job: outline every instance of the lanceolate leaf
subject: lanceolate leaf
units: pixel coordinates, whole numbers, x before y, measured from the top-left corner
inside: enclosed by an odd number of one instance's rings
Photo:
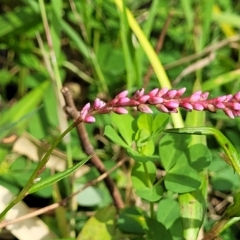
[[[116,131],[112,126],[108,125],[105,128],[104,135],[105,135],[114,142],[125,148],[128,148],[129,147],[118,134]]]
[[[18,121],[23,120],[23,116],[24,117],[28,114],[35,109],[40,102],[43,97],[44,94],[49,86],[49,82],[47,81],[43,83],[38,87],[30,92],[25,96],[18,102],[9,109],[3,112],[0,116],[0,125],[3,130],[5,130],[4,129],[6,125],[6,129],[10,124],[16,123]],[[2,132],[1,130],[0,137],[4,137],[7,133],[6,131]]]
[[[45,188],[55,183],[68,176],[75,171],[80,167],[86,163],[92,156],[90,156],[75,165],[72,167],[62,172],[56,174],[45,179],[41,180],[35,184],[29,189],[28,193],[32,193],[44,188]]]

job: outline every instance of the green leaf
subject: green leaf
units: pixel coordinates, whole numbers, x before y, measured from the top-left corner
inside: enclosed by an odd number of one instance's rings
[[[89,207],[95,206],[101,203],[102,201],[102,196],[100,191],[101,190],[96,187],[90,186],[80,192],[77,196],[77,202],[80,206]],[[81,188],[85,184],[79,184],[79,183],[75,185],[75,188],[76,190]]]
[[[194,169],[190,167],[186,158],[182,157],[168,172],[164,179],[165,187],[169,190],[179,193],[184,193],[192,191],[200,187],[201,182],[198,174]]]
[[[0,72],[1,85],[4,86],[10,82],[13,77],[13,74],[12,74],[8,71],[4,69],[3,68]]]
[[[212,186],[214,190],[225,191],[232,191],[239,188],[240,186],[239,180],[239,176],[232,171],[232,168],[222,161],[218,161],[220,166],[223,164],[224,165],[222,169],[214,174],[213,175],[210,180]]]
[[[157,134],[163,131],[167,125],[169,121],[170,117],[170,116],[164,113],[159,113],[154,117],[152,125],[152,130],[153,134]]]
[[[32,193],[49,186],[55,183],[68,176],[75,171],[80,167],[86,163],[92,156],[90,156],[75,165],[72,167],[62,172],[56,174],[45,179],[41,180],[33,185],[29,190],[28,193]]]
[[[136,190],[136,194],[143,199],[148,201],[149,202],[155,202],[161,199],[164,191],[163,190],[162,186],[160,185],[155,185],[149,188],[149,187],[140,188]]]
[[[216,22],[220,24],[222,23],[231,25],[231,26],[235,27],[240,28],[240,18],[238,14],[234,14],[231,12],[224,12],[220,14],[214,14],[213,19]]]
[[[138,129],[138,130],[135,135],[134,140],[136,141],[137,147],[141,147],[145,145],[150,138],[151,137],[150,133],[143,129]]]
[[[160,159],[161,163],[166,171],[167,171],[172,168],[177,161],[180,161],[181,157],[184,156],[185,156],[185,152],[187,151],[188,142],[190,141],[190,138],[185,136],[182,136],[180,137],[176,135],[172,135],[166,134],[161,140],[159,144],[159,151]]]
[[[38,57],[37,59],[37,56],[31,53],[20,53],[22,54],[18,57],[21,59],[19,59],[21,64],[23,64],[21,65],[30,69],[37,70],[38,72],[40,71],[42,72],[46,70],[45,67],[44,68],[42,64],[39,59]]]
[[[163,224],[167,229],[171,227],[174,223],[180,216],[180,209],[179,205],[176,200],[170,199],[163,199],[159,202],[157,212],[157,220]]]
[[[146,162],[150,161],[154,162],[159,161],[159,157],[156,155],[154,155],[146,156],[141,153],[130,148],[127,148],[127,152],[129,156],[133,158],[135,161],[140,162]]]
[[[138,119],[137,121],[137,125],[140,130],[144,130],[148,133],[150,134],[152,133],[152,129],[153,119],[152,115],[148,114],[141,114]]]
[[[202,87],[203,91],[209,91],[216,88],[229,83],[238,79],[240,72],[240,70],[238,69],[236,70],[225,73],[221,75],[219,75],[215,78],[207,80],[203,82]]]
[[[105,44],[100,44],[97,54],[97,56],[99,63],[100,67],[102,68],[104,72],[109,73],[113,75],[117,75],[122,74],[125,70],[124,62],[125,62],[122,49],[115,48],[115,47],[110,44],[107,44],[103,43]],[[121,63],[121,64],[118,63],[122,62]]]
[[[105,135],[115,143],[116,143],[125,148],[128,148],[129,147],[122,139],[115,130],[112,126],[108,125],[105,127],[104,134]]]
[[[159,240],[160,238],[166,240],[172,240],[171,234],[170,233],[165,227],[162,223],[158,222],[156,219],[152,219],[148,218],[146,220],[147,225],[146,234],[147,235],[147,239],[155,240]]]
[[[39,86],[39,87],[31,91],[26,95],[19,101],[9,109],[4,111],[0,116],[0,125],[4,130],[4,127],[10,124],[17,122],[24,117],[25,117],[25,115],[34,110],[42,99],[46,91],[46,90],[49,86],[49,82],[47,81],[43,83]],[[7,133],[7,132],[2,133],[4,132],[0,131],[0,138],[4,137]]]
[[[145,223],[144,213],[142,209],[135,207],[125,207],[120,213],[118,220],[118,227],[119,227],[121,231],[128,233],[137,234],[142,234],[144,233]]]
[[[149,162],[144,163],[144,164],[136,161],[132,169],[131,177],[133,186],[135,190],[137,190],[143,188],[148,187],[148,183],[147,180],[149,178],[152,184],[155,181],[156,177],[156,169],[155,164],[149,161]],[[144,165],[145,163],[148,173],[148,177],[147,179],[145,171],[144,167]]]
[[[204,144],[198,143],[200,144],[195,144],[190,146],[188,150],[189,152],[188,154],[191,167],[195,169],[196,171],[201,172],[202,170],[210,165],[212,158],[212,156],[210,151]]]
[[[15,9],[11,11],[7,11],[7,13],[1,15],[0,18],[0,38],[9,34],[26,33],[27,30],[33,27],[36,27],[37,24],[41,22],[41,20],[40,16],[33,11],[33,10],[28,7],[23,7],[19,8],[15,8]]]
[[[86,44],[77,32],[65,21],[61,19],[57,19],[59,20],[59,23],[63,31],[74,43],[79,52],[83,54],[83,55],[86,59],[90,60],[90,52]]]
[[[79,235],[78,234],[77,240],[112,240],[115,234],[116,229],[115,228],[116,208],[113,206],[109,206],[104,208],[97,211],[94,216],[91,217],[85,224],[82,230]]]
[[[142,146],[139,150],[139,153],[140,151],[143,155],[148,156],[152,156],[154,153],[155,149],[155,145],[153,139],[149,139],[146,143],[146,144]]]
[[[111,113],[111,116],[112,124],[117,127],[118,130],[122,137],[128,145],[129,146],[131,146],[133,139],[133,130],[132,126],[134,118],[129,114],[119,115],[120,114]]]

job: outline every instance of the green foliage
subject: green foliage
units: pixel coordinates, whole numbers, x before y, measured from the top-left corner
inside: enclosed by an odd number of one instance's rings
[[[100,174],[92,163],[85,165],[90,156],[86,156],[85,149],[79,143],[79,137],[75,130],[69,133],[75,126],[70,119],[66,118],[63,109],[64,105],[60,91],[62,85],[68,86],[73,96],[78,109],[88,102],[92,102],[98,97],[107,101],[126,88],[130,95],[143,86],[147,90],[161,87],[176,88],[187,87],[187,95],[196,90],[210,91],[210,96],[233,94],[240,89],[239,73],[239,14],[240,6],[237,1],[195,1],[183,0],[179,1],[155,0],[151,1],[105,0],[88,1],[64,0],[23,0],[1,2],[0,36],[0,185],[17,197],[10,206],[6,196],[2,196],[3,211],[0,218],[12,207],[27,195],[32,194],[39,201],[58,202],[91,181],[97,178]],[[234,225],[239,219],[239,194],[240,188],[239,175],[239,119],[231,120],[221,113],[190,113],[180,112],[173,114],[158,113],[155,109],[153,114],[140,114],[129,109],[129,114],[121,115],[113,113],[103,116],[96,116],[96,123],[86,126],[88,137],[96,153],[108,171],[123,159],[130,159],[109,175],[127,205],[122,209],[117,209],[112,205],[113,201],[110,189],[102,182],[95,186],[91,186],[69,199],[65,208],[58,208],[55,216],[48,216],[50,220],[45,222],[47,231],[54,230],[59,239],[160,239],[197,239],[201,227],[213,238],[219,235],[225,239],[238,239],[239,231]],[[219,205],[227,203],[226,209],[219,210]],[[202,136],[195,136],[195,134],[208,135],[207,140]],[[20,240],[25,237],[16,235]]]

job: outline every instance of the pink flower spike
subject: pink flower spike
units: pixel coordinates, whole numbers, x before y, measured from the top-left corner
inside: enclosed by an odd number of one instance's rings
[[[92,116],[86,116],[84,120],[85,123],[91,123],[95,122],[95,118]]]
[[[214,104],[215,107],[219,109],[224,109],[225,107],[224,103],[220,102],[218,102]]]
[[[171,99],[175,97],[177,93],[177,90],[169,90],[165,95],[165,97],[167,97]]]
[[[103,107],[107,104],[98,98],[96,98],[94,102],[93,107],[95,110]]]
[[[193,107],[190,103],[184,102],[185,103],[181,103],[180,106],[188,110],[192,110],[193,108]]]
[[[113,112],[114,112],[118,114],[127,114],[128,112],[125,108],[121,107],[115,107],[113,108]]]
[[[151,91],[150,91],[148,95],[151,97],[155,97],[159,90],[160,89],[156,88],[154,89]]]
[[[159,97],[149,97],[151,98],[147,101],[151,104],[156,104],[163,103],[163,98]]]
[[[240,115],[240,111],[235,111],[233,112],[234,116],[235,116],[239,117]]]
[[[101,104],[101,100],[98,98],[96,98],[93,105],[94,109],[96,109],[100,108]]]
[[[186,89],[184,86],[183,88],[182,88],[178,90],[177,89],[177,93],[175,97],[180,97],[185,93]]]
[[[209,104],[208,103],[207,108],[210,112],[216,112],[217,109],[216,108],[213,104]]]
[[[128,97],[123,97],[119,99],[117,103],[118,104],[124,106],[128,105],[128,104],[130,100]]]
[[[81,118],[84,119],[85,119],[86,116],[88,112],[88,110],[84,110],[84,108],[80,113]]]
[[[239,92],[235,94],[234,97],[239,103],[240,99],[240,92]]]
[[[165,106],[161,104],[157,104],[156,107],[159,111],[167,113],[169,113],[169,109]]]
[[[190,98],[190,101],[195,102],[199,101],[202,93],[201,91],[196,91],[198,92],[193,93]]]
[[[200,111],[204,110],[204,107],[199,103],[194,103],[193,106],[194,109]]]
[[[160,88],[156,96],[159,97],[161,97],[168,92],[169,89],[167,88],[162,88],[161,90]]]
[[[142,96],[137,100],[141,103],[145,103],[147,101],[149,101],[147,100],[151,97],[148,95],[144,95]]]
[[[229,109],[225,109],[223,110],[226,115],[231,118],[234,119],[234,115],[232,111]]]
[[[138,99],[144,95],[145,89],[143,88],[138,90],[134,93],[133,97],[134,99]]]
[[[139,104],[137,107],[138,111],[145,113],[151,113],[149,114],[153,113],[150,107],[149,107],[145,104]]]
[[[112,105],[116,105],[118,103],[119,99],[117,98],[115,98],[111,100],[110,103]]]
[[[226,98],[225,102],[231,101],[230,100],[234,97],[230,94],[226,96]]]
[[[238,111],[240,110],[240,103],[234,102],[232,104],[232,109]]]
[[[130,99],[129,104],[128,102],[128,106],[136,106],[140,104],[140,102],[133,99]]]
[[[170,102],[165,102],[164,105],[168,108],[174,109],[175,108],[179,107],[179,103],[175,101],[168,101]]]
[[[88,103],[81,109],[83,110],[87,110],[88,111],[89,110],[91,106],[90,103]]]
[[[107,106],[102,108],[101,108],[96,111],[100,114],[103,114],[111,112],[113,108],[113,106]]]
[[[216,98],[218,102],[225,102],[226,98],[226,96],[221,96]]]
[[[125,90],[123,91],[116,96],[115,98],[119,99],[120,98],[126,97],[128,94],[128,90]]]
[[[207,99],[209,95],[209,92],[205,92],[201,94],[200,100],[203,101]]]

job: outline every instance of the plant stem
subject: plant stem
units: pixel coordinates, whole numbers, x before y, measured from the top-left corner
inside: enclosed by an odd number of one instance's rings
[[[49,149],[46,153],[45,155],[39,163],[37,167],[34,171],[30,178],[25,186],[18,195],[0,214],[0,221],[10,209],[19,202],[27,195],[28,191],[34,183],[34,181],[45,166],[49,159],[52,152],[55,148],[60,142],[67,133],[68,133],[81,122],[77,121],[75,121],[61,134]]]
[[[146,163],[144,162],[143,161],[143,165],[146,178],[147,182],[147,186],[150,188],[154,187],[153,186],[151,181],[149,175]],[[149,201],[150,211],[150,217],[153,218],[154,218],[154,203],[150,202]]]

